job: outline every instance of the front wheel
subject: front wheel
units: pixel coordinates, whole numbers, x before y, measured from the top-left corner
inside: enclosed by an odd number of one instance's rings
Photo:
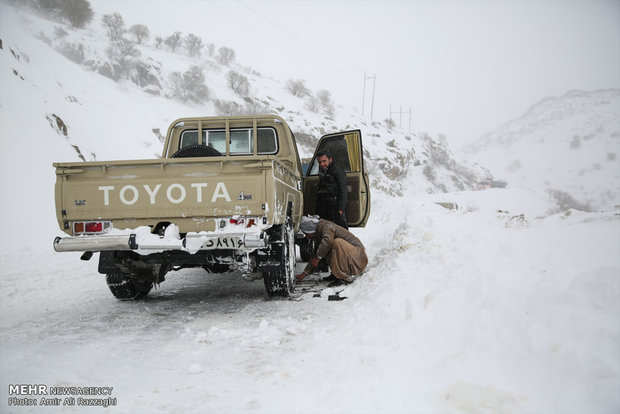
[[[279,262],[277,267],[264,272],[263,275],[264,285],[269,296],[289,297],[294,292],[295,284],[295,265],[296,261],[295,254],[295,246],[294,229],[292,224],[289,219],[282,227],[281,239],[273,243],[272,248],[278,250],[279,256]]]

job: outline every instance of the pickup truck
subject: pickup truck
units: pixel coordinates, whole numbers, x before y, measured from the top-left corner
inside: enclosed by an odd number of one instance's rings
[[[263,279],[268,296],[290,296],[295,290],[296,235],[302,215],[315,213],[319,171],[315,153],[307,172],[303,173],[295,138],[290,128],[281,117],[274,115],[181,118],[173,121],[167,132],[161,158],[144,160],[53,163],[56,170],[55,199],[58,224],[66,236],[55,238],[53,245],[57,252],[83,252],[82,259],[88,260],[99,251],[98,271],[105,275],[107,285],[116,299],[131,300],[146,296],[155,284],[162,283],[169,271],[198,266],[212,273],[236,272],[248,280]],[[364,167],[361,131],[355,130],[326,135],[320,139],[317,150],[328,147],[347,175],[348,201],[346,213],[351,227],[364,227],[370,214],[370,198],[368,177]]]

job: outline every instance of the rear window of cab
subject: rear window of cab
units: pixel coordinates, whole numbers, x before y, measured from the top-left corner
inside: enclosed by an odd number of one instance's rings
[[[230,155],[250,155],[254,153],[253,128],[237,128],[230,130]],[[265,155],[277,153],[278,149],[277,135],[275,129],[270,127],[259,127],[257,130],[257,153]],[[202,145],[208,146],[214,148],[222,154],[226,154],[226,133],[224,129],[210,129],[208,130],[202,130]],[[186,130],[182,132],[180,139],[179,149],[193,145],[199,145],[198,130]]]

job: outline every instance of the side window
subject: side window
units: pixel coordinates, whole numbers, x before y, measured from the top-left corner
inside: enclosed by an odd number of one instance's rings
[[[275,130],[271,128],[259,128],[257,131],[257,148],[259,154],[275,154],[277,151],[277,142]]]
[[[181,136],[180,143],[179,147],[181,148],[193,145],[198,145],[198,131],[196,130],[186,130],[188,131],[183,131]],[[203,131],[203,143],[204,141],[204,132],[206,131]]]

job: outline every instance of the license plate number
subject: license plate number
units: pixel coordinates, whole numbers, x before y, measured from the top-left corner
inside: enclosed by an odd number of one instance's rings
[[[211,249],[240,249],[245,247],[244,241],[242,237],[238,237],[212,237],[205,241],[202,246],[202,249],[210,250]]]

